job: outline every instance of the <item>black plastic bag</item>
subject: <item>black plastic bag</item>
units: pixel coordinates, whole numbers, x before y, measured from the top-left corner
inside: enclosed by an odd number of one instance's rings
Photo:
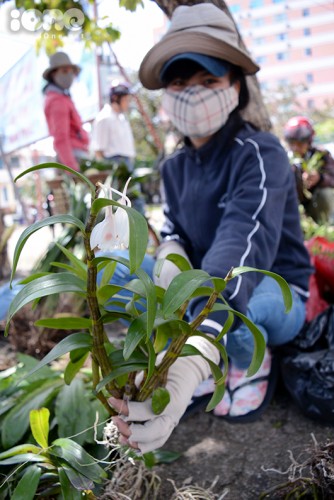
[[[281,353],[281,372],[284,384],[290,394],[305,415],[311,418],[322,421],[328,424],[334,425],[334,305],[330,305],[327,309],[305,325],[294,341],[286,345]]]

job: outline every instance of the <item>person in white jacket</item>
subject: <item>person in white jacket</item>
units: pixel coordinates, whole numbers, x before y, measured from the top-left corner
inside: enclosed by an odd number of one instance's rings
[[[92,145],[95,155],[98,160],[110,160],[119,164],[124,163],[130,172],[132,172],[134,165],[135,154],[136,155],[134,138],[130,123],[126,115],[129,109],[131,97],[131,91],[129,85],[126,83],[113,82],[109,92],[110,103],[107,103],[97,115],[93,125],[92,138]]]

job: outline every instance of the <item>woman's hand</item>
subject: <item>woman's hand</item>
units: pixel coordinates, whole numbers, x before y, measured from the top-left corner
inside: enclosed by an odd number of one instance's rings
[[[113,398],[109,398],[109,403],[120,415],[113,417],[113,421],[120,433],[119,442],[145,453],[155,450],[163,446],[170,436],[191,401],[194,392],[198,385],[209,377],[210,373],[209,363],[200,354],[184,357],[179,357],[168,370],[166,387],[170,396],[170,401],[161,414],[155,414],[152,409],[152,402],[151,397],[144,402],[126,401]],[[186,342],[196,347],[205,357],[218,365],[220,358],[219,350],[205,338],[198,336],[193,336]]]

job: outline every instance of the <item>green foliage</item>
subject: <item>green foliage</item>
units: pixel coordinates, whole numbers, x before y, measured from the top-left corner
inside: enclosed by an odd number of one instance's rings
[[[316,136],[320,143],[323,143],[334,142],[334,120],[333,116],[325,118],[323,120],[315,124],[315,128]],[[333,109],[333,105],[332,108],[330,109]]]
[[[0,454],[0,469],[8,469],[7,479],[0,487],[2,498],[9,498],[19,500],[33,499],[37,496],[46,497],[52,492],[53,495],[61,494],[63,499],[74,498],[87,498],[85,491],[93,490],[96,486],[102,484],[107,477],[107,473],[81,445],[69,438],[56,438],[49,446],[49,421],[50,411],[42,406],[39,410],[30,410],[30,426],[32,435],[39,446],[28,443],[8,449]]]
[[[42,407],[47,407],[51,413],[52,431],[52,436],[63,437],[72,436],[74,440],[81,444],[94,443],[92,427],[95,421],[97,410],[100,416],[99,421],[104,421],[108,415],[102,404],[94,398],[92,391],[93,387],[91,370],[87,368],[81,368],[77,375],[70,385],[65,384],[63,369],[50,368],[46,363],[41,364],[30,356],[18,354],[19,363],[14,367],[0,373],[0,421],[1,425],[0,438],[0,449],[6,450],[10,447],[18,444],[23,438],[28,436],[29,418],[29,413]],[[101,430],[97,433],[101,438]],[[34,434],[35,441],[39,442]]]
[[[41,369],[34,371],[39,362],[28,355],[18,354],[18,365],[0,373],[0,425],[1,429],[0,456],[0,474],[7,478],[0,487],[0,498],[34,498],[37,491],[39,495],[51,489],[55,492],[63,491],[64,498],[69,498],[64,493],[64,485],[67,478],[72,489],[74,484],[84,483],[88,489],[94,489],[95,483],[99,483],[97,470],[101,475],[101,481],[105,474],[100,467],[96,468],[94,456],[103,456],[102,446],[95,445],[94,424],[98,414],[98,423],[96,427],[96,438],[101,440],[104,422],[109,416],[103,405],[92,394],[92,374],[90,369],[81,369],[70,385],[66,385],[62,368],[52,368],[46,365]],[[77,453],[77,460],[82,458],[81,465],[90,463],[82,479],[82,472],[73,463],[73,453]],[[87,474],[91,474],[91,464],[96,475],[87,479]],[[67,451],[61,451],[65,442]],[[92,456],[85,450],[91,450]],[[29,489],[25,490],[30,481]]]
[[[327,223],[323,224],[318,224],[310,217],[306,216],[302,207],[301,208],[301,224],[304,235],[305,240],[310,240],[311,238],[319,236],[327,239],[330,241],[334,241],[334,226]]]

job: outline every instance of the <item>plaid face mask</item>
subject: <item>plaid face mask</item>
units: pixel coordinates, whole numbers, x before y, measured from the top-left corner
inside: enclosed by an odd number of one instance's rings
[[[231,86],[225,89],[212,89],[204,87],[201,85],[190,86],[179,92],[177,91],[166,90],[162,100],[162,106],[171,121],[180,132],[186,136],[196,138],[209,136],[213,134],[222,127],[226,123],[230,113],[237,107],[239,100],[239,95],[235,88]]]

